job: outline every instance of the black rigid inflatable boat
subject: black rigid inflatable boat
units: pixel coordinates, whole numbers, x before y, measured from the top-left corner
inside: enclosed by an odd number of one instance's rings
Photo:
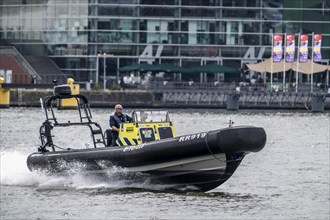
[[[152,122],[150,127],[137,119],[133,123],[138,132],[137,144],[112,147],[106,147],[109,137],[105,137],[100,126],[96,123],[91,121],[91,116],[87,98],[82,95],[72,95],[63,91],[60,86],[54,96],[47,97],[42,101],[46,114],[46,120],[40,128],[41,145],[36,153],[31,154],[27,159],[27,166],[32,171],[45,172],[51,175],[65,173],[72,168],[72,163],[80,163],[85,164],[80,172],[101,173],[115,166],[122,167],[128,172],[135,172],[147,174],[151,177],[151,183],[167,185],[173,190],[186,190],[207,191],[216,188],[230,178],[245,156],[251,152],[259,152],[266,144],[266,134],[263,128],[248,126],[236,127],[232,126],[217,130],[175,137],[165,137],[160,133],[165,129],[153,131],[156,122]],[[81,125],[90,127],[95,148],[81,149],[72,149],[58,150],[52,139],[51,130],[56,127],[70,126],[73,125]],[[53,101],[72,98],[77,100],[80,117],[80,122],[59,123],[54,114]],[[143,135],[148,128],[151,132],[158,132],[158,138],[149,141]],[[162,123],[160,127],[164,128],[164,121]],[[122,130],[125,136],[125,126]],[[99,135],[99,140],[94,136]],[[171,121],[168,126],[172,126]],[[169,134],[168,128],[166,134]],[[123,141],[128,139],[124,137]]]

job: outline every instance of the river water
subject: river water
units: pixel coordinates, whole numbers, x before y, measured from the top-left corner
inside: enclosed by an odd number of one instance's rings
[[[26,166],[26,157],[37,149],[39,143],[38,130],[45,117],[38,108],[11,108],[0,110],[1,195],[0,202],[0,219],[167,219],[329,219],[330,196],[329,181],[330,113],[314,114],[304,111],[295,112],[283,111],[249,111],[227,112],[223,110],[197,110],[187,109],[171,110],[171,118],[179,135],[205,131],[228,126],[230,118],[237,125],[251,125],[265,127],[268,139],[265,148],[260,152],[247,155],[233,176],[226,182],[214,190],[204,193],[177,193],[167,192],[147,184],[136,185],[116,179],[115,174],[120,171],[115,169],[111,171],[114,178],[103,182],[77,174],[69,177],[51,177],[29,172]],[[56,133],[57,141],[73,145],[89,145],[82,134],[85,130],[78,129]],[[103,128],[107,128],[110,111],[105,109],[92,109],[95,121],[100,123]],[[74,113],[69,111],[66,116],[70,120]]]

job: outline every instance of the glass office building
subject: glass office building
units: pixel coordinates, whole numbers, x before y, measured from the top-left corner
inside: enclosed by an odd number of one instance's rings
[[[47,56],[54,60],[64,73],[72,75],[78,81],[102,81],[103,71],[105,70],[107,77],[116,77],[118,67],[144,62],[153,63],[170,63],[186,67],[215,63],[240,68],[243,64],[256,62],[271,57],[272,33],[296,33],[296,46],[298,41],[298,33],[306,33],[310,35],[309,46],[311,55],[311,32],[322,33],[322,63],[328,63],[330,58],[330,0],[324,0],[0,0],[0,37],[16,47],[25,56]]]

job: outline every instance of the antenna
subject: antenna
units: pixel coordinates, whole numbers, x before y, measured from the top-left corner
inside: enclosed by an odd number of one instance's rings
[[[230,117],[229,120],[229,127],[233,127],[234,122]]]
[[[45,113],[44,108],[43,101],[41,97],[40,100],[40,101],[42,113]]]

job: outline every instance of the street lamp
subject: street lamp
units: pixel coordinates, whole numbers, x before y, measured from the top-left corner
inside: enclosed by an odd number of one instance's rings
[[[97,85],[99,82],[99,58],[100,54],[97,54],[97,55],[96,59],[97,57],[96,62],[96,76],[94,77],[96,77],[95,81]]]
[[[106,81],[107,83],[106,74],[106,57],[108,56],[113,57],[113,54],[108,54],[104,52],[103,54],[98,54],[97,59],[97,72],[96,77],[97,77],[96,81],[98,84],[99,70],[99,57],[103,56],[103,64],[104,62],[103,69],[103,88],[105,91],[106,87]]]
[[[96,83],[100,82],[99,81],[99,57],[103,56],[103,79],[104,77],[103,82],[103,87],[104,91],[106,88],[106,58],[107,54],[105,53],[101,54],[97,54],[97,64],[96,68],[97,66],[96,79]]]
[[[103,84],[103,88],[105,91],[106,87],[106,55],[108,54],[104,53],[103,54],[104,62],[103,77],[104,77]]]

